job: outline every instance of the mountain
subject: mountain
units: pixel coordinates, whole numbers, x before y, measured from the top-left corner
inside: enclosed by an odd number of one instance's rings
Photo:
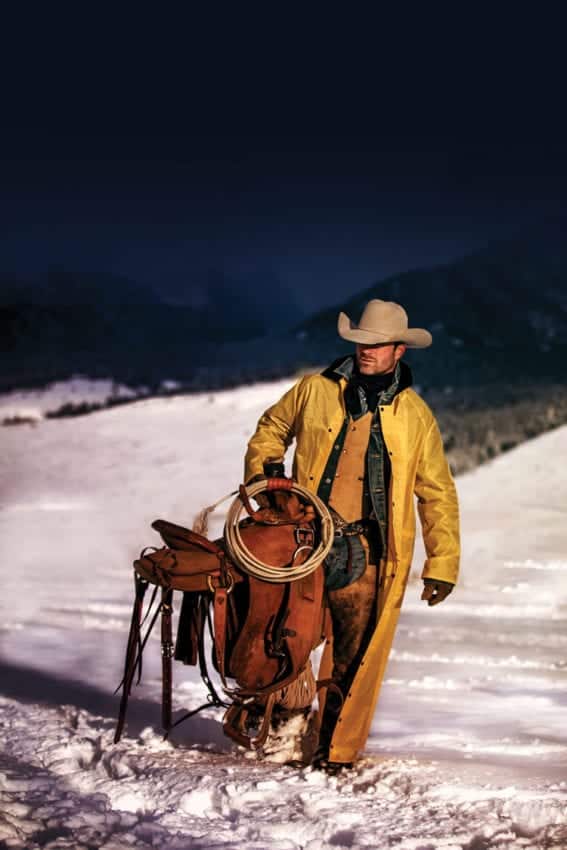
[[[210,357],[207,350],[212,342],[247,340],[261,333],[261,325],[256,315],[247,316],[235,293],[227,311],[219,310],[218,297],[207,304],[172,304],[165,301],[153,290],[112,274],[70,272],[60,267],[54,267],[40,279],[31,281],[4,277],[0,280],[0,352],[4,366],[0,380],[0,390],[52,381],[79,373],[92,377],[114,377],[126,383],[157,385],[165,378],[190,379],[197,364]]]
[[[160,297],[149,287],[131,281],[126,277],[104,272],[73,272],[61,266],[53,265],[48,269],[47,273],[34,280],[28,280],[6,275],[0,276],[0,306],[5,307],[16,306],[85,306],[98,308],[128,305],[155,305],[161,303]]]
[[[307,358],[327,359],[335,353],[352,349],[351,345],[338,340],[336,326],[338,313],[343,310],[357,323],[366,302],[373,298],[397,301],[407,309],[411,326],[426,327],[433,333],[434,343],[431,348],[416,354],[408,352],[409,360],[420,364],[420,372],[426,383],[434,385],[464,380],[468,382],[514,380],[518,377],[549,378],[563,376],[567,362],[567,256],[560,250],[554,251],[536,241],[531,243],[511,242],[499,244],[454,263],[429,269],[415,270],[387,278],[331,309],[327,309],[311,317],[295,329],[298,346]]]
[[[283,291],[277,281],[245,287],[220,274],[211,277],[208,303],[165,303],[155,292],[111,275],[77,275],[53,268],[40,284],[12,283],[0,300],[0,347],[5,367],[0,387],[4,389],[63,378],[78,373],[155,387],[165,379],[177,380],[187,388],[211,388],[279,376],[324,365],[342,353],[352,352],[352,345],[339,338],[335,327],[340,310],[357,322],[365,303],[372,298],[399,301],[407,310],[411,325],[431,329],[435,342],[429,350],[407,353],[408,362],[415,365],[416,380],[423,389],[563,381],[567,366],[567,248],[561,227],[524,239],[494,244],[478,253],[446,265],[410,271],[386,278],[297,324],[292,331],[266,331],[269,309],[283,316]]]

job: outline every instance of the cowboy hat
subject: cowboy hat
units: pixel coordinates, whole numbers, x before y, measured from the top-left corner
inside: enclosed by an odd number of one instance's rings
[[[353,342],[368,344],[401,342],[412,348],[424,348],[430,346],[432,342],[432,336],[427,330],[419,328],[409,328],[407,313],[398,303],[374,299],[366,304],[358,325],[353,322],[344,312],[340,313],[338,319],[338,333],[342,338]]]

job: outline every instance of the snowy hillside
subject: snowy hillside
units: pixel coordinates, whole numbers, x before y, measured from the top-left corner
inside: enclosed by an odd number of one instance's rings
[[[220,393],[146,400],[75,419],[41,420],[35,427],[0,428],[0,530],[2,578],[0,601],[0,658],[2,749],[0,756],[0,847],[195,848],[246,848],[280,850],[372,847],[465,849],[567,847],[567,531],[567,484],[562,462],[567,453],[567,427],[552,431],[459,479],[464,545],[462,582],[447,602],[431,610],[419,601],[421,552],[418,548],[394,649],[364,760],[338,778],[248,758],[221,735],[218,710],[207,711],[180,727],[168,744],[159,735],[160,662],[157,638],[147,647],[143,682],[131,703],[127,734],[117,747],[111,744],[118,699],[111,694],[119,681],[133,592],[131,562],[143,546],[159,542],[149,523],[158,516],[189,525],[197,511],[234,489],[240,480],[246,442],[260,413],[291,384],[284,381]],[[204,690],[193,670],[174,665],[174,710],[192,708],[203,701]],[[212,522],[211,537],[222,533],[221,513]]]

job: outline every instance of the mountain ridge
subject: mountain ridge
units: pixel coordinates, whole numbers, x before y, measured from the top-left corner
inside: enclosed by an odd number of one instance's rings
[[[219,304],[172,305],[160,300],[158,295],[127,281],[122,293],[115,291],[123,284],[111,275],[104,277],[104,297],[95,298],[99,276],[89,277],[85,303],[63,303],[62,295],[75,293],[81,279],[52,269],[52,290],[60,279],[64,285],[55,302],[7,305],[0,307],[2,348],[6,365],[3,388],[12,388],[22,381],[44,382],[67,377],[77,372],[94,377],[111,377],[124,382],[159,384],[164,378],[178,380],[182,386],[204,389],[282,375],[328,363],[338,355],[352,351],[352,345],[338,338],[336,324],[339,311],[344,311],[356,322],[369,298],[399,301],[406,308],[411,326],[424,326],[433,332],[434,346],[417,354],[409,350],[408,361],[417,365],[420,386],[442,388],[448,385],[524,380],[562,380],[567,366],[567,251],[562,240],[556,250],[537,240],[500,242],[450,263],[406,271],[378,281],[332,307],[326,307],[285,332],[267,332],[260,313],[247,310],[245,301],[238,305],[238,292]],[[256,298],[269,300],[269,292],[259,291]]]

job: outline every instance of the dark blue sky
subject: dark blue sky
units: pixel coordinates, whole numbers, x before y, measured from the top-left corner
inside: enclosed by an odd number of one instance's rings
[[[52,13],[26,30],[25,52],[13,37],[14,57],[8,56],[0,152],[0,273],[36,274],[53,262],[73,270],[112,271],[150,285],[171,298],[204,300],[209,278],[221,275],[247,299],[269,299],[278,291],[298,314],[338,302],[393,272],[447,261],[483,247],[488,241],[527,232],[564,211],[567,204],[566,132],[563,123],[562,53],[551,22],[527,20],[522,34],[517,21],[446,21],[436,32],[439,50],[414,16],[397,44],[387,27],[367,30],[362,19],[302,20],[301,30],[278,18],[278,30],[256,16],[247,32],[252,51],[225,17],[207,28],[194,19],[190,28],[149,16],[144,37],[136,30],[139,20],[61,19],[58,30]],[[335,26],[333,39],[324,27]]]
[[[203,297],[211,270],[253,289],[265,282],[287,289],[301,311],[335,303],[392,272],[449,260],[482,247],[487,241],[534,228],[565,208],[567,181],[562,150],[535,144],[508,146],[505,140],[486,147],[423,137],[413,142],[368,136],[354,137],[232,136],[224,138],[171,136],[138,138],[124,134],[91,136],[55,133],[45,129],[33,139],[18,133],[4,143],[0,216],[2,232],[0,270],[36,274],[54,262],[76,270],[102,270],[120,273],[176,298]]]

